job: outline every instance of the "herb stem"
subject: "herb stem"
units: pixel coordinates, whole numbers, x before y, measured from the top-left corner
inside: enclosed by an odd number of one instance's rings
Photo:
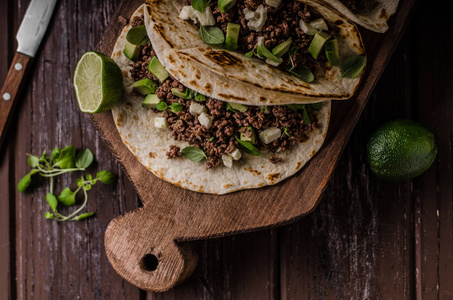
[[[88,198],[86,189],[84,187],[83,192],[84,190],[84,196],[85,198],[83,203],[79,209],[78,209],[74,212],[65,218],[69,219],[73,218],[72,220],[74,221],[76,220],[73,217],[77,214],[86,206]]]

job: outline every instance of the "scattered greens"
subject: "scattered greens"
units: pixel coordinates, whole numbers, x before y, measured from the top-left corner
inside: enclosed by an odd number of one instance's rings
[[[218,45],[223,43],[225,39],[224,35],[221,29],[217,27],[210,27],[200,26],[199,33],[199,35],[202,41],[207,44],[212,45]]]
[[[291,48],[288,53],[289,55],[289,59],[291,63],[292,67],[288,70],[291,71],[295,68],[295,65],[293,59],[294,55],[297,53],[298,49],[296,46],[295,46],[291,47]]]
[[[252,155],[257,156],[262,156],[261,152],[251,143],[247,141],[244,141],[240,139],[237,137],[235,137],[238,143],[240,148],[245,152]]]
[[[94,159],[93,153],[89,149],[85,149],[76,154],[75,146],[69,146],[63,149],[57,147],[53,149],[50,158],[44,150],[41,156],[37,156],[28,154],[28,163],[32,168],[30,172],[22,178],[18,185],[19,192],[23,192],[30,186],[32,179],[32,175],[39,173],[40,176],[49,178],[50,182],[49,192],[46,195],[46,200],[51,209],[51,212],[45,212],[44,215],[46,219],[54,219],[57,221],[76,221],[84,219],[94,215],[94,212],[84,213],[80,213],[86,205],[88,200],[87,191],[99,181],[108,184],[113,183],[117,176],[108,171],[100,171],[94,179],[90,173],[77,179],[77,189],[73,191],[68,187],[64,188],[57,198],[54,194],[54,178],[63,174],[76,171],[85,171],[92,163]],[[75,205],[76,201],[76,196],[80,190],[83,190],[84,198],[84,203],[75,211],[67,216],[63,215],[58,212],[58,204],[69,206]]]
[[[129,30],[126,36],[126,40],[130,43],[134,45],[142,46],[147,45],[150,41],[146,31],[145,25],[140,25],[142,26],[133,27]]]
[[[163,111],[167,109],[171,112],[175,113],[181,111],[183,107],[182,105],[178,103],[174,103],[169,106],[163,100],[156,105],[156,109],[160,110],[158,111]]]
[[[365,56],[356,55],[349,58],[344,62],[341,68],[341,76],[344,78],[357,78],[364,68],[367,60]]]
[[[233,111],[231,112],[236,113],[237,111],[231,107],[233,106],[230,105],[230,103],[226,102],[226,110],[229,111]]]
[[[282,138],[284,134],[285,135],[286,134],[289,138],[291,136],[288,131],[289,129],[289,128],[285,126],[283,131],[282,136]]]
[[[195,162],[198,162],[204,159],[207,159],[207,157],[203,150],[202,150],[199,148],[193,146],[190,146],[183,148],[181,151],[182,154],[189,159]]]
[[[310,121],[307,109],[307,105],[301,104],[291,104],[287,105],[287,107],[296,112],[300,110],[302,110],[304,122],[309,125],[311,124],[311,121]],[[318,104],[319,103],[316,103],[316,108]],[[310,107],[312,107],[311,104]],[[320,103],[319,106],[320,108]]]

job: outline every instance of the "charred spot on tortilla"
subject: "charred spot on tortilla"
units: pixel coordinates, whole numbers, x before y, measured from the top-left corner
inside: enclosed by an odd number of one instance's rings
[[[230,67],[232,66],[236,66],[240,68],[244,68],[242,61],[240,59],[225,51],[208,51],[204,53],[204,56],[213,62],[220,66],[226,66]]]
[[[380,12],[378,18],[380,18],[384,20],[388,20],[389,18],[389,16],[386,10],[383,8]]]
[[[231,99],[233,100],[242,101],[246,102],[248,100],[245,98],[233,95],[223,94],[225,93],[219,93],[218,95],[223,98],[231,100]]]
[[[254,174],[255,175],[261,175],[261,172],[260,172],[256,170],[251,168],[252,167],[248,167],[246,168],[242,168],[245,170],[249,172]]]
[[[149,157],[153,159],[157,157],[157,154],[153,152],[149,152]]]
[[[267,175],[267,178],[273,185],[275,181],[280,177],[280,173],[272,173]]]
[[[268,99],[267,98],[263,96],[260,96],[259,101],[264,102]]]
[[[192,80],[188,82],[190,83],[188,84],[190,84],[196,87],[199,87],[199,85],[197,81],[196,80]]]
[[[205,90],[206,88],[207,93],[211,93],[212,91],[212,85],[210,83],[206,83],[205,86]],[[198,72],[196,76],[198,75],[199,76]]]

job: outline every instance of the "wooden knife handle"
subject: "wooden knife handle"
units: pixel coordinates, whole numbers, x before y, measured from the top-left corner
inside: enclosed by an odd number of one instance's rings
[[[23,84],[25,78],[28,72],[30,64],[32,58],[23,54],[16,52],[12,63],[10,67],[4,84],[0,92],[0,148],[6,135],[7,128],[12,118],[13,111],[18,101],[18,95]]]

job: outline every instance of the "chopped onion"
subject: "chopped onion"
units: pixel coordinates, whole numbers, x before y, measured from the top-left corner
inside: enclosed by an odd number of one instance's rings
[[[255,12],[251,11],[246,8],[244,10],[244,14],[247,21],[248,21],[247,25],[251,31],[252,30],[259,32],[261,30],[265,23],[267,19],[267,11],[265,7],[261,4],[261,6],[260,4]]]
[[[318,30],[309,24],[305,22],[301,19],[299,23],[299,25],[302,30],[305,34],[311,35],[315,35],[319,30]]]
[[[276,8],[281,4],[282,0],[266,0],[265,3],[270,6]]]
[[[168,124],[169,125],[166,119],[167,118],[161,117],[156,117],[154,120],[154,125],[155,127],[160,129],[164,129],[168,128]]]
[[[319,18],[317,19],[316,19],[311,22],[310,23],[311,26],[319,30],[321,30],[328,31],[328,27],[326,23],[323,18]]]
[[[204,112],[206,112],[206,107],[204,105],[196,103],[197,102],[192,102],[189,108],[189,112],[194,116],[199,115]]]
[[[224,165],[229,168],[232,168],[233,164],[233,158],[229,155],[222,155],[222,160]]]
[[[229,154],[233,159],[234,160],[239,160],[242,156],[242,155],[240,150],[236,148],[234,151]]]
[[[259,137],[261,141],[265,144],[268,144],[281,137],[281,129],[280,129],[276,127],[272,127],[260,132]]]
[[[201,125],[202,125],[207,129],[211,128],[212,124],[212,117],[208,114],[204,112],[198,116],[198,120]]]

